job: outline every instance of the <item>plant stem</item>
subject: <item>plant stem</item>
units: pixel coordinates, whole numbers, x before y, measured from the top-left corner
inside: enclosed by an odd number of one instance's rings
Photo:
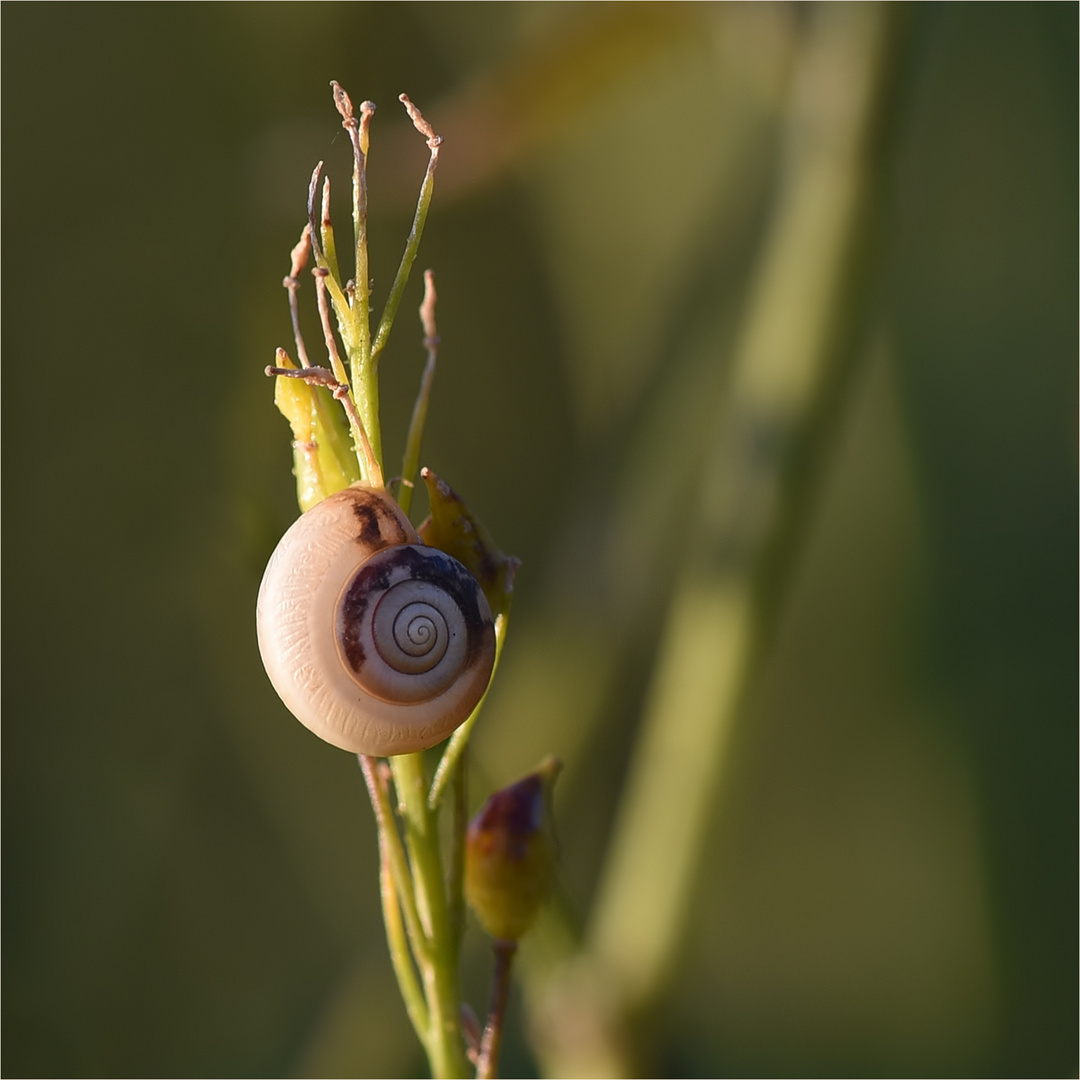
[[[421,1043],[427,1050],[427,1040],[430,1027],[430,1018],[425,999],[414,968],[403,924],[399,899],[386,848],[380,834],[380,890],[387,941],[392,963],[408,1016]]]
[[[343,403],[353,431],[355,450],[364,481],[374,487],[383,487],[381,463],[368,437],[365,425],[349,388],[348,377],[338,352],[330,320],[329,307],[327,300],[327,281],[332,278],[329,271],[319,266],[314,272],[317,291],[318,308],[324,333],[324,340],[333,373],[338,385],[335,394]]]
[[[291,252],[290,272],[284,279],[283,284],[288,293],[290,316],[300,367],[311,367],[300,325],[298,296],[299,284],[299,275],[305,267],[311,253],[310,224],[303,229],[300,239]]]
[[[368,311],[370,303],[370,279],[367,246],[367,192],[366,163],[370,122],[376,108],[369,100],[361,103],[359,120],[355,117],[351,101],[336,81],[333,85],[336,106],[343,118],[342,125],[349,133],[354,155],[352,194],[352,211],[354,230],[355,252],[354,295],[352,304],[359,333],[356,352],[352,359],[354,364],[353,379],[358,382],[357,372],[367,366],[370,360],[370,337]]]
[[[377,368],[379,358],[385,345],[413,266],[422,236],[433,191],[434,179],[442,138],[436,134],[407,96],[403,94],[399,98],[405,106],[417,130],[427,138],[430,152],[429,161],[419,195],[412,225],[398,270],[390,290],[378,328],[372,350],[373,365]]]
[[[358,756],[375,814],[381,848],[385,850],[387,856],[386,864],[396,889],[414,957],[421,966],[427,962],[429,951],[427,939],[417,906],[408,862],[396,826],[385,783],[380,776],[378,759],[363,755]]]
[[[427,789],[422,753],[396,756],[390,759],[396,786],[401,801],[418,911],[430,946],[430,953],[421,970],[430,1016],[426,1045],[432,1070],[436,1077],[465,1077],[468,1071],[460,1028],[460,1002],[457,982],[456,955],[446,897],[436,818],[427,805]]]
[[[498,1060],[506,1006],[508,998],[512,963],[517,947],[516,941],[495,940],[494,945],[495,960],[491,1001],[487,1023],[484,1030],[476,1074],[477,1080],[490,1080],[497,1075]]]
[[[346,297],[333,276],[327,282],[350,363],[350,386],[376,459],[382,465],[381,428],[379,420],[379,388],[371,356],[370,321],[370,278],[367,247],[367,195],[366,160],[369,142],[369,127],[376,107],[369,101],[361,103],[359,120],[355,115],[351,99],[339,83],[332,82],[335,106],[342,118],[342,125],[349,134],[354,156],[352,195],[355,248],[355,271],[351,297]],[[314,200],[317,171],[309,191],[308,214],[313,236],[316,231]],[[320,264],[329,267],[326,254],[319,250]]]
[[[422,439],[436,366],[438,347],[440,343],[435,317],[436,294],[433,271],[427,270],[424,274],[424,296],[419,311],[424,333],[424,344],[427,351],[427,359],[410,421],[402,467],[402,483],[398,501],[403,511],[407,514],[410,506],[419,464]]]
[[[464,891],[467,815],[468,747],[461,757],[453,775],[453,792],[451,830],[451,846],[448,887],[450,924],[456,960],[459,956],[465,925],[465,895]]]
[[[453,776],[455,767],[466,749],[471,731],[481,711],[497,671],[506,633],[509,611],[505,610],[498,613],[495,618],[496,653],[488,687],[467,720],[453,733],[441,758],[433,780],[427,804],[432,811],[437,810],[446,788]]]
[[[333,277],[340,283],[341,279],[336,249],[336,245],[330,210],[331,192],[331,182],[328,175],[323,181],[321,212],[320,231],[323,251],[328,269]]]

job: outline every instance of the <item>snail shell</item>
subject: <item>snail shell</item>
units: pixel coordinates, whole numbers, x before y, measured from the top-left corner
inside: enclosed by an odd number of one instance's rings
[[[331,744],[352,752],[380,756],[414,752],[441,742],[468,717],[487,687],[494,661],[495,641],[491,610],[477,581],[464,566],[440,550],[423,545],[405,515],[385,492],[358,484],[330,496],[302,515],[284,535],[266,567],[257,602],[257,629],[260,652],[269,678],[288,709],[307,727]]]

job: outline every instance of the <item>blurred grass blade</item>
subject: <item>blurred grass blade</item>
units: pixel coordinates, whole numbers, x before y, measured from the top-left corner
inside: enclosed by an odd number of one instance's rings
[[[667,977],[682,936],[709,809],[722,782],[729,736],[746,683],[759,619],[754,575],[783,518],[783,480],[794,436],[805,427],[833,365],[837,328],[846,316],[848,272],[866,193],[866,151],[881,93],[889,9],[875,5],[823,5],[814,9],[792,82],[779,193],[758,266],[705,465],[697,522],[675,591],[623,797],[583,952],[575,965],[575,981],[619,987],[616,1012],[582,1025],[590,1034],[588,1047],[555,1036],[545,1052],[547,1069],[557,1075],[616,1075],[633,1066],[617,1032],[621,1016],[632,1015],[654,997]]]

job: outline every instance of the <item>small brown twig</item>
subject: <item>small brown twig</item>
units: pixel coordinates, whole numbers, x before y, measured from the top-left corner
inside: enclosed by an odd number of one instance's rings
[[[338,382],[348,385],[348,378],[345,368],[338,351],[330,316],[330,305],[326,283],[330,271],[318,266],[312,272],[316,285],[317,301],[321,325],[323,330],[325,344],[331,367]]]
[[[477,1067],[477,1080],[492,1080],[497,1074],[498,1058],[510,980],[510,972],[517,945],[515,941],[495,940],[494,945],[495,961],[491,1002],[487,1023],[484,1030]]]
[[[429,149],[435,154],[442,142],[442,137],[437,135],[430,124],[423,116],[419,109],[415,106],[406,94],[401,93],[398,100],[405,106],[407,112],[417,131],[426,138]]]
[[[300,327],[298,295],[299,285],[299,276],[307,264],[311,251],[311,226],[305,225],[299,240],[290,253],[291,261],[290,272],[283,280],[283,286],[288,290],[290,313],[297,353],[302,368],[311,367]]]
[[[425,336],[424,343],[429,355],[429,362],[433,362],[434,354],[440,341],[437,331],[435,316],[437,293],[435,288],[433,271],[429,270],[424,271],[424,278],[425,290],[419,313]]]
[[[472,1008],[467,1002],[463,1002],[460,1010],[461,1029],[465,1044],[467,1058],[475,1067],[478,1063],[482,1038],[482,1031],[478,1020]]]
[[[319,161],[315,167],[310,178],[307,202],[307,214],[311,245],[314,251],[317,263],[324,263],[324,258],[316,220],[316,198],[319,188],[319,181],[324,164],[323,160]]]
[[[305,368],[293,368],[282,366],[268,366],[264,369],[266,375],[275,377],[277,376],[297,378],[311,386],[321,386],[334,391],[341,386],[330,370],[324,367],[312,366]],[[287,356],[284,350],[278,349],[278,357]]]
[[[335,107],[342,117],[342,125],[349,133],[355,152],[366,158],[368,152],[370,123],[376,108],[373,102],[365,100],[360,107],[360,120],[355,119],[355,111],[350,96],[338,82],[331,81]]]
[[[331,181],[328,175],[323,182],[321,208],[321,229],[323,232],[332,227],[330,208],[331,200]]]

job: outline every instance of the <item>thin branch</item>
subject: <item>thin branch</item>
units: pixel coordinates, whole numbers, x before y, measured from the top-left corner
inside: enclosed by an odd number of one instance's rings
[[[461,1006],[461,1024],[466,1050],[466,1055],[468,1059],[474,1066],[478,1063],[482,1038],[482,1031],[476,1014],[467,1002],[463,1002]]]
[[[436,314],[437,293],[435,289],[433,271],[427,269],[424,273],[425,288],[424,296],[419,309],[419,314],[425,336],[424,343],[429,352],[436,349],[441,340],[437,333]]]
[[[466,834],[468,821],[467,804],[468,757],[467,753],[461,757],[453,778],[453,792],[451,826],[451,846],[448,871],[448,911],[456,962],[459,955],[465,927],[465,900],[464,889]]]
[[[422,928],[412,885],[412,877],[404,848],[397,830],[387,788],[387,780],[381,769],[378,759],[365,755],[357,755],[374,811],[380,840],[386,839],[388,857],[387,864],[394,881],[413,955],[422,966],[430,963],[430,943]]]
[[[315,167],[310,178],[307,202],[306,206],[310,239],[315,256],[317,264],[322,265],[326,262],[319,238],[319,232],[316,222],[315,201],[319,186],[319,181],[324,164],[323,160],[319,161]]]
[[[380,862],[380,890],[386,935],[392,963],[406,1009],[415,1031],[422,1044],[427,1048],[430,1026],[429,1012],[409,949],[402,918],[400,903],[395,886],[393,873],[390,867],[387,846],[380,832],[379,842]]]
[[[367,243],[367,187],[366,168],[370,123],[376,106],[368,100],[360,105],[360,119],[356,117],[351,98],[339,83],[332,81],[334,104],[342,118],[342,126],[348,132],[354,155],[353,184],[353,213],[355,248],[355,271],[353,279],[356,286],[353,309],[358,314],[360,335],[358,356],[353,357],[354,368],[366,366],[371,350],[367,313],[370,295]]]
[[[349,385],[345,367],[339,355],[331,323],[327,290],[327,282],[330,278],[328,270],[320,267],[313,271],[316,283],[318,306],[327,351],[338,386],[333,395],[343,402],[353,428],[358,458],[368,480],[373,487],[383,487],[383,475],[381,467],[372,447]]]
[[[465,1076],[467,1067],[460,1023],[460,1001],[455,949],[452,942],[437,818],[428,809],[425,799],[427,787],[423,757],[419,752],[389,758],[396,790],[401,800],[406,842],[412,868],[417,908],[430,930],[430,963],[424,966],[425,984],[431,1017],[430,1062],[436,1076]]]
[[[399,94],[399,100],[404,106],[417,131],[427,139],[429,149],[436,152],[443,139],[435,133],[431,125],[423,116],[418,107],[415,106],[405,93]]]
[[[307,204],[308,227],[312,250],[315,256],[317,267],[328,271],[327,288],[338,316],[338,321],[347,350],[351,353],[353,346],[354,329],[350,301],[346,296],[328,261],[320,239],[321,231],[316,212],[316,200],[323,163],[320,161],[313,171],[309,185]]]
[[[331,184],[330,177],[326,176],[323,181],[320,230],[322,243],[328,268],[335,279],[340,282],[341,278],[338,261],[333,227],[331,217]]]
[[[398,503],[406,514],[409,510],[418,468],[422,438],[436,366],[438,347],[440,343],[435,318],[436,294],[433,271],[427,269],[424,274],[425,292],[419,311],[424,333],[424,344],[427,351],[427,360],[410,422],[402,468],[402,485],[399,491]]]
[[[495,940],[494,945],[495,961],[491,1002],[487,1023],[484,1030],[477,1069],[477,1080],[490,1080],[497,1075],[498,1058],[506,1006],[509,991],[511,966],[517,947],[516,941]]]
[[[432,782],[428,797],[428,806],[433,811],[437,809],[447,786],[453,777],[455,767],[465,751],[471,731],[479,716],[497,671],[505,638],[508,616],[508,609],[496,613],[494,628],[496,640],[496,653],[491,676],[483,695],[466,721],[457,728],[451,737],[441,757]]]
[[[299,276],[307,264],[312,249],[310,226],[305,225],[299,241],[291,251],[290,273],[283,280],[283,285],[288,291],[291,320],[298,357],[301,367],[306,368],[311,366],[308,357],[299,322],[299,304],[298,300]]]
[[[338,382],[345,386],[349,385],[348,375],[338,352],[331,322],[327,289],[327,280],[330,276],[329,270],[319,266],[312,271],[316,284],[318,308],[323,331],[325,344],[332,369]]]
[[[332,371],[326,368],[317,366],[310,366],[306,368],[292,368],[284,366],[268,366],[264,369],[266,375],[275,377],[280,376],[300,379],[309,385],[325,387],[333,391],[342,386],[337,381]],[[280,359],[289,355],[282,349],[277,349],[277,355]]]
[[[434,175],[443,138],[437,135],[418,109],[405,94],[399,96],[416,128],[426,139],[431,154],[418,199],[415,215],[403,256],[386,302],[371,351],[372,361],[375,366],[388,338],[390,330],[407,283],[420,243],[433,191]]]

